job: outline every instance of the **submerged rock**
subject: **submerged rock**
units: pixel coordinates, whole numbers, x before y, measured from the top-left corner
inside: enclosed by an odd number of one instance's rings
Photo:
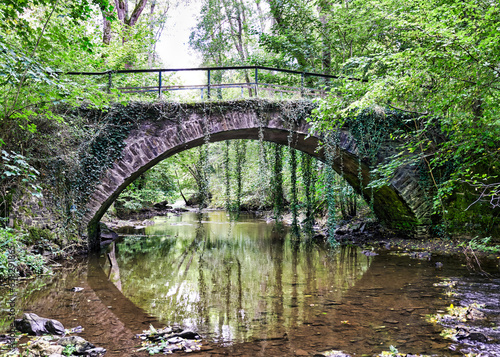
[[[34,357],[55,356],[62,355],[64,347],[57,345],[50,345],[49,341],[43,340],[39,340],[31,344],[29,351],[29,356]]]
[[[106,350],[104,348],[100,347],[95,347],[97,348],[90,349],[85,351],[84,356],[93,357],[97,357],[101,356],[106,353]]]
[[[14,342],[16,339],[14,337],[7,335],[2,334],[1,336],[0,334],[0,345],[10,344]]]
[[[45,318],[39,316],[33,313],[25,313],[22,319],[16,319],[14,322],[14,327],[20,332],[38,336],[46,334],[61,335],[65,334],[65,328],[59,321]]]
[[[335,350],[329,350],[331,351],[326,351],[315,354],[313,357],[351,357],[350,355],[345,353],[341,351]]]
[[[143,332],[145,333],[135,336],[143,340],[142,347],[137,351],[147,351],[151,354],[161,353],[166,354],[183,351],[184,352],[189,352],[198,351],[201,349],[200,336],[198,333],[188,330],[183,330],[179,328],[166,327],[166,328],[157,330],[152,327],[148,330]]]
[[[68,336],[61,338],[58,342],[58,344],[64,347],[72,345],[75,349],[75,352],[79,354],[83,354],[87,351],[95,348],[95,345],[78,336]]]
[[[425,260],[430,260],[432,255],[431,253],[427,252],[411,252],[410,254],[410,258],[414,259]]]
[[[176,334],[176,337],[179,337],[183,339],[191,339],[196,340],[201,338],[201,336],[197,333],[189,330],[185,330],[181,332]]]
[[[155,210],[163,210],[172,209],[173,207],[168,204],[168,201],[165,201],[154,204],[153,206]]]

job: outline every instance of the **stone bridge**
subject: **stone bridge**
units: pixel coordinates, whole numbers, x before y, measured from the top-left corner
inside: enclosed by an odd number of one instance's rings
[[[289,146],[307,153],[320,160],[325,161],[325,149],[318,149],[323,138],[310,132],[310,125],[306,120],[314,106],[311,102],[305,100],[273,102],[260,99],[222,102],[209,102],[193,104],[153,103],[133,103],[110,110],[106,115],[111,116],[126,113],[125,118],[129,123],[134,122],[127,134],[121,152],[110,167],[101,173],[100,181],[90,194],[84,210],[85,214],[80,223],[82,229],[87,229],[90,248],[98,247],[98,223],[105,212],[125,188],[147,170],[163,160],[178,153],[204,144],[205,140],[212,142],[236,139],[259,139],[259,132],[263,133],[263,140]],[[373,192],[373,203],[374,213],[382,223],[389,227],[414,232],[421,231],[429,221],[430,207],[418,182],[417,174],[408,167],[402,167],[396,173],[388,185]],[[348,183],[369,202],[372,196],[370,190],[365,188],[369,182],[369,167],[362,160],[361,169],[362,182],[360,182],[358,148],[355,140],[347,128],[343,128],[335,141],[334,168],[338,173],[342,172]],[[377,158],[380,163],[395,151],[395,143],[388,143],[378,154]]]

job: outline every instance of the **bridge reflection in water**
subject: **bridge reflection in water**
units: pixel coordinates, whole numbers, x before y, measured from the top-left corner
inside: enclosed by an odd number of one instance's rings
[[[347,248],[335,253],[328,252],[324,247],[316,245],[296,245],[282,233],[275,233],[272,226],[263,221],[251,219],[229,222],[224,212],[209,212],[204,214],[202,222],[196,223],[196,213],[186,213],[180,216],[157,220],[155,225],[147,228],[146,233],[154,236],[138,238],[128,237],[116,247],[117,264],[120,268],[120,281],[115,283],[130,300],[166,324],[179,324],[196,330],[210,339],[223,344],[239,343],[257,339],[281,337],[291,329],[311,320],[322,306],[340,302],[345,291],[354,285],[368,268],[369,260],[357,250]]]
[[[67,327],[81,326],[85,329],[81,336],[97,345],[108,349],[107,356],[146,356],[135,351],[140,342],[133,337],[152,325],[156,327],[174,323],[197,329],[204,337],[204,351],[190,356],[293,356],[304,352],[311,355],[329,349],[342,350],[350,354],[375,354],[396,345],[400,351],[443,356],[460,356],[447,349],[449,344],[441,338],[437,327],[427,323],[422,317],[450,305],[441,288],[433,285],[447,276],[459,276],[467,273],[455,257],[438,258],[445,264],[437,277],[434,261],[416,261],[404,256],[395,256],[381,252],[379,256],[367,257],[354,247],[347,247],[333,252],[317,244],[295,246],[281,235],[274,233],[272,225],[249,217],[230,223],[222,212],[208,212],[199,226],[193,213],[161,219],[145,231],[152,236],[126,237],[115,246],[115,256],[111,255],[112,267],[104,254],[59,271],[55,276],[43,277],[26,285],[16,302],[17,313],[30,312],[59,320]],[[84,287],[82,292],[69,291],[74,286]]]

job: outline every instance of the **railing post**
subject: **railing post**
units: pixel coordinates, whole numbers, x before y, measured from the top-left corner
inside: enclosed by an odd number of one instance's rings
[[[158,73],[158,97],[161,98],[161,94],[162,90],[161,91],[162,85],[162,72],[161,69]]]
[[[211,71],[209,70],[207,70],[207,99],[210,99],[211,97]]]
[[[110,71],[108,71],[108,80],[107,93],[110,93],[112,86],[112,72]]]
[[[255,67],[255,97],[258,97],[258,69],[259,68]]]
[[[303,71],[301,74],[301,97],[304,97],[304,79],[305,75]]]

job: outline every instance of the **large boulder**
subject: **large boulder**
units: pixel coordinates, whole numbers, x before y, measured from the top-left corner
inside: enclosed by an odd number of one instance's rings
[[[16,319],[14,322],[14,327],[20,332],[38,336],[46,334],[61,335],[65,334],[65,328],[59,321],[51,319],[44,318],[37,315],[33,313],[24,313],[22,319]]]
[[[101,222],[99,223],[100,231],[100,235],[101,241],[105,241],[114,240],[118,238],[118,234],[111,229],[105,224]]]
[[[164,202],[160,202],[153,205],[154,209],[160,211],[164,211],[170,209],[172,209],[172,205],[171,207],[168,203],[168,201],[162,201]]]

